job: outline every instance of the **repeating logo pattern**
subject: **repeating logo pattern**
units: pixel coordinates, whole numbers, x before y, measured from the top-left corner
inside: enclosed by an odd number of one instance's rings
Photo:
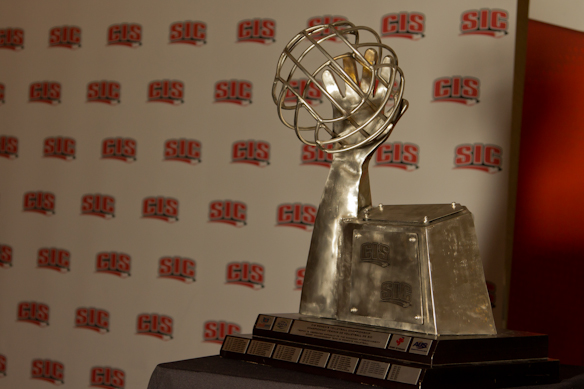
[[[106,219],[110,219],[115,217],[115,199],[113,196],[102,194],[86,194],[82,196],[81,205],[81,215],[91,215],[100,217]]]
[[[42,248],[38,250],[37,261],[37,268],[44,268],[57,271],[57,272],[66,273],[70,271],[70,266],[71,254],[68,250],[64,249],[56,248]]]
[[[295,105],[298,100],[297,94],[303,98],[306,102],[312,106],[316,106],[322,104],[323,100],[322,93],[316,84],[312,82],[305,78],[289,80],[290,87],[292,88],[287,90],[285,99],[285,103],[291,105]]]
[[[106,138],[102,141],[101,154],[101,159],[107,159],[118,160],[126,162],[131,162],[136,161],[137,144],[136,140],[130,138],[116,137],[114,138]]]
[[[5,93],[8,86],[8,107],[18,103],[20,93],[31,102],[39,102],[54,106],[65,105],[72,101],[103,104],[113,106],[121,105],[121,84],[124,83],[124,106],[100,109],[100,104],[88,104],[87,109],[121,113],[135,99],[141,103],[161,102],[177,106],[185,105],[185,83],[171,75],[151,75],[166,79],[144,80],[138,91],[131,91],[126,80],[101,79],[109,75],[95,74],[86,85],[74,89],[65,81],[32,81],[27,89],[13,94],[11,79],[0,84],[0,106],[6,104]],[[42,141],[44,163],[65,168],[78,167],[79,161],[68,164],[52,160],[72,161],[84,159],[87,139],[74,133],[76,138],[60,135],[30,141],[30,137],[0,135],[0,155],[8,166],[17,166],[29,158],[38,158]],[[207,22],[184,20],[165,25],[161,32],[161,41],[172,49],[201,54],[222,37],[213,35],[209,41]],[[462,35],[475,35],[501,38],[509,34],[509,13],[505,10],[482,8],[461,13],[459,26],[455,24],[452,30]],[[435,73],[432,88],[432,102],[452,102],[471,106],[479,104],[481,79],[471,76],[445,76]],[[468,169],[495,173],[502,171],[502,147],[486,143],[469,143],[455,146],[454,169]],[[380,32],[383,39],[401,38],[405,41],[426,40],[426,14],[416,11],[404,11],[382,15]],[[87,49],[89,32],[76,25],[60,25],[48,29],[48,49],[46,29],[39,39],[45,50],[69,56],[83,55]],[[420,145],[408,142],[393,142],[380,145],[373,158],[375,167],[391,167],[412,173],[420,168]],[[122,126],[106,133],[100,145],[88,145],[95,151],[88,157],[132,163],[137,161],[137,140],[144,141],[138,135],[134,138],[124,136]],[[235,44],[256,43],[257,50],[276,41],[276,20],[254,17],[233,22],[236,33],[235,43],[232,34],[228,41]],[[246,74],[227,74],[215,83],[213,99],[207,92],[209,102],[237,104],[243,107],[252,104],[254,80],[236,78]],[[159,266],[149,270],[151,278],[169,279],[187,284],[194,284],[198,275],[196,260],[183,256],[170,255],[151,258]],[[244,139],[231,143],[230,163],[267,167],[278,150],[265,140]],[[178,161],[193,165],[201,164],[202,144],[201,140],[173,136],[171,128],[166,139],[161,137],[163,161]],[[238,259],[226,265],[225,284],[243,286],[258,291],[265,288],[265,265]],[[133,282],[115,280],[130,278],[132,270],[132,256],[107,245],[95,254],[95,272],[117,276],[107,282]],[[300,202],[289,202],[276,205],[276,227],[286,226],[308,231],[312,230],[318,207]],[[137,204],[129,217],[162,220],[170,223],[178,221],[179,201],[174,197],[150,196],[142,199],[140,212]],[[70,251],[53,242],[38,248],[36,266],[63,274],[78,271],[77,251],[74,260]],[[209,203],[208,222],[242,227],[247,225],[248,205],[242,201],[216,200]],[[108,24],[106,45],[134,48],[150,43],[150,28],[144,42],[143,25],[135,23]],[[136,334],[167,340],[173,339],[174,318],[160,313],[142,313],[136,317]],[[84,305],[75,309],[75,327],[103,334],[110,332],[110,314],[108,310]],[[115,219],[116,199],[110,194],[88,193],[81,196],[81,214]],[[90,368],[89,387],[117,389],[126,387],[126,372],[120,368],[103,365]],[[23,211],[51,215],[55,214],[56,194],[31,187],[23,196]],[[30,323],[40,327],[49,326],[49,305],[43,302],[26,300],[17,305],[17,321]],[[32,361],[31,377],[55,384],[64,384],[64,363],[42,357]],[[317,85],[304,78],[289,81],[294,92],[288,91],[285,102],[294,104],[299,94],[311,106],[323,105],[323,94]],[[232,322],[211,320],[204,323],[203,342],[220,344],[227,335],[241,332],[241,325]],[[7,56],[18,58],[22,55],[11,52],[24,50],[24,29],[6,27],[0,29],[0,49],[5,49]],[[412,291],[405,282],[392,281],[382,284],[381,300],[407,307]],[[334,156],[312,146],[301,145],[300,164],[330,167]],[[35,258],[21,259],[19,243],[10,241],[18,250],[16,259],[12,245],[0,244],[0,267],[8,269]],[[387,267],[388,247],[371,242],[362,251],[362,260]],[[308,18],[307,26],[346,20],[344,16],[325,15]],[[305,267],[293,270],[294,290],[301,290],[305,274]],[[143,162],[160,161],[160,154],[150,151],[145,141]],[[135,169],[143,164],[141,156],[140,163],[133,165],[102,163],[120,169]],[[65,201],[61,205],[77,214],[79,203]],[[6,356],[0,354],[0,377],[6,374]],[[492,306],[496,303],[496,286],[488,282]],[[95,221],[96,225],[111,226],[115,221],[104,224],[97,218],[81,218]],[[43,104],[30,104],[32,110],[43,110]],[[180,168],[181,164],[168,164],[168,169]],[[54,273],[41,271],[43,277],[52,277]],[[206,168],[205,164],[191,171],[196,173]],[[54,275],[60,279],[69,280],[72,276]],[[55,314],[60,310],[48,300]],[[37,327],[24,325],[25,329],[37,331]],[[66,88],[66,100],[62,99],[63,84]],[[61,190],[46,186],[57,193],[61,199]],[[124,55],[136,52],[120,48]],[[83,336],[92,337],[91,332],[81,331]],[[55,113],[64,108],[46,108]],[[60,215],[47,221],[53,224]],[[147,84],[147,96],[144,100],[144,88]],[[107,47],[107,52],[119,50]],[[126,214],[120,211],[120,221]]]
[[[132,23],[123,23],[119,24],[114,24],[109,27],[107,33],[107,46],[124,46],[134,48],[136,48],[142,45],[142,27],[140,24]]]
[[[187,21],[180,22],[175,22],[170,25],[169,43],[172,44],[180,43],[185,44],[189,44],[195,46],[201,46],[206,44],[207,32],[207,27],[206,23],[197,21]]]
[[[8,268],[12,267],[13,251],[12,247],[8,245],[4,244],[0,244],[0,267],[4,268]]]
[[[49,382],[56,385],[60,385],[64,384],[64,372],[65,368],[64,364],[58,361],[47,359],[33,359],[31,366],[31,378]]]
[[[238,324],[229,322],[221,321],[217,321],[211,320],[204,323],[203,340],[204,342],[211,343],[221,344],[227,335],[229,335],[241,333],[241,326]]]
[[[169,139],[164,142],[164,160],[169,161],[179,161],[194,165],[195,165],[201,162],[201,154],[202,146],[200,141],[192,139],[179,138],[181,139]]]
[[[125,389],[126,374],[124,371],[118,368],[114,368],[109,366],[96,366],[91,368],[90,375],[90,381],[89,386],[94,388],[115,389]]]
[[[393,143],[386,143],[382,145],[376,150],[374,160],[376,166],[398,168],[407,171],[413,171],[419,168],[419,153],[420,149],[418,145],[413,143],[391,142]]]
[[[301,290],[302,288],[305,275],[305,267],[302,267],[295,270],[294,285],[294,289],[297,290]]]
[[[171,80],[166,79],[162,80],[155,80],[149,83],[148,88],[148,102],[162,102],[176,105],[184,104],[184,94],[185,86],[183,82],[179,80]]]
[[[307,27],[312,27],[325,24],[331,24],[337,22],[343,21],[347,21],[346,17],[338,15],[324,15],[322,16],[315,16],[308,19],[307,23]],[[311,35],[316,39],[323,37],[331,33],[330,29],[326,28],[322,32],[321,34],[317,34]],[[333,41],[338,41],[338,38],[334,37],[330,39]]]
[[[229,103],[246,106],[252,103],[252,94],[253,86],[251,82],[244,80],[230,79],[232,80],[224,80],[218,81],[215,85],[215,103]]]
[[[28,302],[22,302],[18,304],[17,315],[17,321],[22,322],[26,322],[34,324],[40,327],[45,327],[49,325],[49,314],[50,310],[48,305],[44,303],[30,301]]]
[[[16,159],[18,156],[18,152],[19,142],[17,137],[11,136],[6,136],[2,135],[4,136],[0,136],[0,157],[8,159]]]
[[[148,335],[166,341],[173,339],[173,331],[174,321],[172,317],[165,315],[154,313],[144,313],[137,316],[136,334],[141,335]]]
[[[441,77],[434,80],[433,93],[432,97],[434,102],[451,102],[463,104],[470,106],[479,103],[480,85],[480,79],[473,77],[468,77],[455,76],[451,77]]]
[[[144,198],[142,204],[142,218],[156,219],[172,223],[178,221],[179,205],[179,201],[176,199],[171,197],[157,196],[153,196]]]
[[[15,51],[19,51],[24,49],[24,30],[20,28],[0,28],[0,49],[7,49]]]
[[[462,13],[461,18],[460,31],[460,35],[483,35],[497,38],[501,38],[508,34],[508,23],[509,15],[507,11],[499,9],[492,9],[484,8],[477,10],[468,10]]]
[[[226,284],[240,285],[248,287],[256,290],[264,288],[265,269],[263,265],[255,263],[241,262],[232,262],[227,265],[226,272]]]
[[[158,278],[164,278],[173,279],[187,283],[191,283],[195,281],[196,271],[196,265],[195,261],[189,258],[177,256],[160,257],[158,271]]]
[[[265,19],[256,18],[252,19],[248,19],[240,21],[237,26],[237,43],[246,42],[252,42],[266,44],[270,44],[275,42],[275,34],[276,22],[271,19]]]
[[[61,85],[59,82],[49,81],[31,82],[29,89],[29,102],[40,102],[52,105],[57,105],[61,103]]]
[[[469,169],[482,171],[490,173],[496,173],[502,171],[502,149],[500,146],[480,143],[476,143],[472,144],[462,144],[455,147],[455,157],[454,161],[455,169]]]
[[[314,205],[297,203],[284,203],[277,206],[277,226],[287,226],[294,227],[310,231],[312,230],[316,219],[317,209]]]
[[[70,161],[76,158],[76,143],[75,139],[68,137],[59,137],[49,137],[44,139],[43,156],[46,158],[55,158]]]
[[[110,331],[109,327],[110,313],[106,310],[93,307],[78,307],[75,312],[75,327],[78,328],[88,329],[102,334],[106,333]]]
[[[49,47],[62,47],[72,49],[77,49],[81,47],[81,29],[76,26],[71,26],[63,25],[65,26],[53,27],[49,32]]]
[[[27,212],[34,212],[50,216],[55,214],[55,203],[56,199],[54,194],[50,192],[45,192],[41,191],[33,192],[26,192],[24,195],[23,206],[23,210]]]
[[[247,223],[247,205],[244,203],[239,201],[225,200],[217,200],[209,203],[209,222],[216,223],[222,223],[231,225],[237,227],[244,227]]]
[[[237,141],[232,144],[232,163],[243,163],[255,165],[260,167],[264,167],[270,165],[270,145],[268,142],[256,140],[249,140],[245,141]]]
[[[116,105],[120,103],[121,91],[121,86],[119,82],[113,81],[102,80],[100,81],[93,81],[87,84],[87,92],[86,96],[87,102],[98,102],[107,104],[112,105]]]
[[[6,376],[6,373],[7,359],[5,355],[0,354],[0,378]]]
[[[303,144],[301,147],[301,165],[314,165],[326,167],[330,167],[333,159],[333,155],[322,150],[314,146]],[[329,144],[325,146],[328,149],[333,149],[334,145],[333,144]]]
[[[404,38],[412,40],[418,40],[424,38],[425,26],[425,14],[418,12],[401,12],[397,13],[391,13],[384,16],[381,23],[381,37],[391,37]]]
[[[113,251],[109,252],[101,252],[96,255],[96,262],[95,271],[98,273],[102,273],[115,275],[121,278],[126,278],[130,276],[131,272],[131,256],[125,253]]]

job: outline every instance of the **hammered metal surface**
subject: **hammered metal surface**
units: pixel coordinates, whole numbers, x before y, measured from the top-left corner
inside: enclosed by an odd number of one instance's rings
[[[391,321],[419,324],[423,323],[420,269],[418,257],[418,239],[417,234],[396,231],[388,232],[363,228],[353,232],[353,242],[350,297],[350,311],[352,315],[371,317]]]

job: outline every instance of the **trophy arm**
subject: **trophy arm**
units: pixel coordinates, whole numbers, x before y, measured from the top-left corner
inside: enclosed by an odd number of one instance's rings
[[[359,211],[371,205],[371,194],[368,170],[368,163],[377,146],[358,149],[348,153],[335,154],[331,166],[317,214],[311,241],[302,292],[300,307],[300,314],[321,317],[336,318],[339,293],[339,280],[342,275],[339,266],[339,240],[341,236],[341,219],[358,216]]]
[[[306,315],[330,318],[337,318],[337,311],[341,280],[344,274],[340,266],[340,259],[339,241],[342,233],[341,226],[342,219],[357,217],[360,211],[371,206],[372,202],[369,174],[369,163],[374,152],[391,134],[391,129],[376,142],[346,152],[333,154],[333,158],[315,221],[306,267],[299,312]],[[408,108],[408,102],[403,99],[392,124],[395,125]],[[343,133],[343,124],[339,123],[337,129],[339,133]]]

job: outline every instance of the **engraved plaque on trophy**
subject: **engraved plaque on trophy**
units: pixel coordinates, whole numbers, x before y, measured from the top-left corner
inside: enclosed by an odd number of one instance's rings
[[[510,381],[531,384],[554,382],[558,376],[558,362],[547,360],[547,336],[507,331],[498,334],[494,323],[471,213],[461,204],[391,205],[372,206],[368,164],[374,152],[389,136],[409,105],[404,98],[405,79],[394,50],[383,44],[374,30],[344,21],[307,28],[296,35],[286,46],[278,61],[272,92],[281,121],[295,132],[300,141],[334,155],[315,221],[306,267],[299,314],[260,314],[254,326],[253,335],[228,335],[221,350],[222,356],[325,375],[391,388],[473,387],[473,383],[493,383],[493,388]],[[312,105],[306,95],[314,87],[330,104]],[[293,87],[299,77],[308,80],[302,92]]]

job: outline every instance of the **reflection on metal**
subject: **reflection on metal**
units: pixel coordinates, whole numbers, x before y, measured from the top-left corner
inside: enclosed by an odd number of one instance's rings
[[[347,321],[439,335],[470,335],[475,334],[492,335],[496,333],[471,213],[464,206],[447,204],[430,205],[387,205],[369,210],[370,219],[364,220],[364,211],[355,219],[346,219],[342,222],[341,261],[338,318]],[[361,242],[374,242],[386,244],[390,247],[388,266],[382,267],[360,260]]]
[[[272,93],[282,122],[287,126],[294,129],[302,142],[312,145],[334,155],[315,223],[308,259],[302,292],[300,313],[322,317],[337,318],[339,238],[341,234],[340,222],[342,218],[356,217],[359,211],[371,205],[371,197],[368,172],[368,163],[374,151],[390,134],[395,124],[407,108],[407,101],[402,99],[405,82],[403,75],[397,64],[397,57],[391,48],[382,44],[379,37],[373,30],[366,27],[356,27],[347,22],[311,27],[297,34],[286,47],[279,60]],[[311,83],[332,103],[332,117],[317,111],[304,99]],[[341,53],[337,54],[329,53],[323,46],[333,38],[343,43]],[[294,89],[290,83],[298,74],[309,79],[303,93]],[[312,70],[306,63],[315,55],[320,55],[325,62],[318,62]],[[294,104],[286,104],[285,99],[289,92],[297,98]],[[305,131],[314,131],[314,140],[309,140],[301,134]],[[302,115],[308,113],[307,118],[315,124],[305,125]],[[295,113],[292,121],[284,116],[287,110]],[[371,36],[373,41],[363,42],[363,36]],[[335,144],[333,150],[325,147],[330,144]],[[282,73],[286,70],[290,70],[287,76]],[[293,54],[296,48],[299,55]],[[324,31],[331,32],[323,36]]]
[[[314,226],[305,275],[300,308],[300,314],[435,334],[496,334],[471,214],[458,204],[372,207],[368,168],[369,161],[376,148],[388,138],[397,122],[407,109],[409,103],[402,98],[405,80],[394,51],[383,43],[371,28],[355,26],[347,21],[307,28],[289,42],[279,59],[272,90],[272,95],[282,122],[295,131],[301,141],[334,155]],[[332,111],[324,105],[312,107],[306,95],[311,88],[316,88],[331,102]],[[295,90],[297,77],[305,77],[307,81],[304,90]]]

